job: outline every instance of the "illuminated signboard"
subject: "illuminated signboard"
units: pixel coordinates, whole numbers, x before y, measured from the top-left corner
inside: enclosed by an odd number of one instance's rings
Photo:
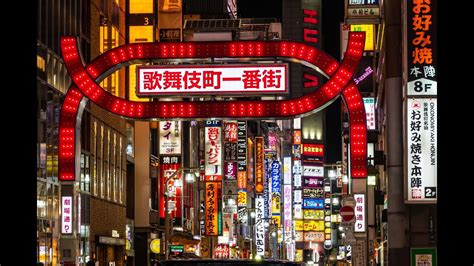
[[[218,232],[218,211],[219,213],[218,204],[218,190],[221,185],[221,182],[206,182],[205,185],[206,200],[205,205],[206,206],[205,211],[205,234],[209,236],[215,236],[219,235]]]
[[[324,201],[325,200],[321,199],[303,198],[303,208],[306,209],[323,209],[324,207]]]
[[[320,232],[324,231],[325,226],[324,225],[324,221],[320,220],[309,220],[308,222],[306,219],[303,223],[303,230],[306,231],[320,231]]]
[[[73,210],[72,197],[70,196],[64,196],[62,197],[61,216],[61,233],[64,234],[71,234],[73,233],[72,222],[72,216]]]
[[[238,171],[238,175],[237,184],[239,190],[242,189],[246,189],[247,187],[247,181],[246,172],[244,171]]]
[[[166,191],[166,187],[165,183],[166,179],[175,173],[177,169],[179,169],[181,165],[181,156],[160,156],[160,163],[159,167],[160,171],[160,208],[159,210],[161,218],[165,218],[165,198],[164,194]],[[178,179],[170,179],[168,183],[168,189],[169,201],[176,201],[176,206],[175,210],[171,210],[171,217],[181,217],[181,201],[176,199],[178,199],[181,197],[181,188],[174,185],[176,181],[182,179],[180,172],[175,177]],[[175,222],[181,221],[181,219],[175,219]]]
[[[303,211],[303,218],[306,220],[323,220],[324,218],[324,210],[323,210],[306,209],[304,210]]]
[[[284,176],[283,181],[284,185],[291,185],[291,176],[292,172],[291,165],[291,157],[284,157],[283,160],[283,172]]]
[[[320,157],[324,156],[324,145],[320,144],[303,144],[303,150],[302,154],[304,155],[313,156],[320,156]]]
[[[420,202],[436,201],[437,197],[437,155],[438,151],[437,144],[437,98],[408,98],[407,103],[407,139],[407,174],[406,182],[407,188],[407,197],[408,201],[413,203]]]
[[[346,17],[363,18],[377,18],[380,14],[380,10],[378,0],[350,0],[346,1],[347,4]]]
[[[301,134],[301,130],[296,130],[293,132],[293,136],[294,140],[293,143],[296,144],[301,144],[302,137]]]
[[[256,197],[256,221],[255,219],[256,225],[256,242],[255,240],[256,248],[256,254],[263,257],[264,256],[265,246],[265,237],[264,222],[263,217],[264,219],[264,200],[262,197],[258,197],[257,199]]]
[[[224,142],[224,160],[229,161],[233,161],[237,160],[238,157],[237,156],[238,144],[234,142]]]
[[[283,186],[284,204],[284,208],[283,212],[284,216],[283,215],[284,221],[284,241],[286,242],[290,240],[291,240],[292,224],[292,201],[291,197],[292,195],[292,191],[291,184],[286,184]]]
[[[285,64],[277,64],[267,65],[263,64],[253,65],[249,64],[245,65],[207,65],[203,66],[191,65],[186,66],[180,65],[171,67],[169,66],[141,66],[137,67],[137,96],[154,96],[183,94],[187,96],[191,95],[210,94],[214,95],[221,94],[240,96],[246,96],[250,94],[274,94],[287,93],[288,89],[288,66]]]
[[[227,142],[237,142],[238,137],[237,128],[237,122],[224,122],[224,141]]]
[[[305,165],[303,168],[303,176],[316,177],[324,177],[324,167],[322,166],[315,166]]]
[[[304,232],[304,241],[307,242],[311,241],[314,242],[324,242],[325,238],[324,237],[324,232],[315,232],[309,231],[311,232]]]
[[[238,121],[237,124],[237,135],[238,133],[237,146],[238,166],[238,171],[246,171],[247,167],[246,168],[247,160],[247,140],[246,125],[246,121]]]
[[[308,198],[323,198],[324,196],[324,189],[322,188],[303,188],[303,197]]]
[[[239,207],[243,207],[247,205],[247,192],[245,191],[238,191],[238,205]]]
[[[354,194],[354,198],[356,202],[356,205],[354,209],[355,215],[354,233],[355,232],[365,232],[365,194]]]
[[[351,31],[359,32],[361,31],[366,33],[366,37],[365,42],[364,51],[373,51],[374,49],[374,25],[372,24],[353,24],[349,26]]]
[[[373,97],[366,97],[368,98],[363,98],[366,115],[367,128],[368,130],[372,130],[376,129],[375,122],[375,102]]]
[[[160,155],[175,154],[181,154],[181,121],[160,121],[159,124],[160,140],[159,138],[160,151]]]
[[[221,132],[220,121],[206,121],[205,134],[205,169],[206,181],[213,181],[222,180],[222,153]]]
[[[324,178],[320,177],[303,177],[303,186],[306,187],[323,187],[324,185]]]
[[[256,137],[255,139],[256,143],[255,160],[255,189],[256,193],[263,193],[264,189],[264,159],[264,155],[263,151],[264,147],[264,142],[263,137]]]
[[[437,96],[437,43],[437,1],[425,1],[405,0],[406,8],[404,23],[404,38],[406,45],[402,45],[405,49],[404,64],[405,65],[404,78],[407,83],[407,90],[406,92],[408,96],[417,96],[421,95],[428,96]]]
[[[225,162],[224,165],[224,172],[225,180],[236,180],[237,178],[237,162]]]

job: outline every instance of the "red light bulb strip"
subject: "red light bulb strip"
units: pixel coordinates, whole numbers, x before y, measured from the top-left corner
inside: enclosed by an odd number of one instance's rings
[[[342,91],[349,112],[350,130],[349,135],[350,133],[351,155],[351,178],[367,178],[367,132],[366,115],[362,97],[361,96],[354,81],[351,81],[347,87]]]
[[[62,105],[60,114],[59,129],[59,160],[60,164],[59,171],[59,180],[64,181],[71,180],[75,180],[75,133],[76,119],[78,112],[80,102],[84,95],[73,85],[68,91]]]
[[[65,64],[77,88],[72,84],[71,89],[78,89],[96,104],[113,113],[123,116],[134,118],[193,118],[226,117],[232,118],[243,117],[292,117],[319,108],[339,94],[352,76],[362,54],[364,38],[363,34],[350,33],[348,49],[352,49],[350,53],[346,53],[345,59],[340,66],[335,60],[323,52],[313,48],[297,42],[282,41],[266,42],[254,42],[182,43],[145,43],[124,45],[110,50],[96,58],[85,68],[80,61],[76,42],[74,38],[63,38],[61,45]],[[148,59],[164,57],[198,58],[203,57],[217,57],[221,56],[236,57],[242,56],[247,57],[257,54],[282,57],[296,56],[303,47],[310,52],[297,57],[315,65],[331,77],[328,81],[320,90],[295,99],[275,101],[192,102],[135,102],[126,100],[113,96],[98,85],[94,79],[98,77],[116,65],[131,60],[143,58]],[[354,98],[353,107],[349,106],[350,113],[359,103]],[[366,147],[361,147],[361,153],[366,153]],[[347,95],[351,97],[357,97],[353,95]]]

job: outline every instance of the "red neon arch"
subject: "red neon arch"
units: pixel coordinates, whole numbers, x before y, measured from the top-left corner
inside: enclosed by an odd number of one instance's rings
[[[80,102],[85,96],[103,108],[115,114],[138,119],[163,118],[196,118],[221,117],[225,118],[268,117],[293,117],[314,110],[331,101],[346,87],[342,94],[348,107],[350,116],[351,174],[353,178],[366,178],[366,127],[364,106],[356,85],[350,80],[361,58],[364,44],[364,33],[350,33],[348,47],[342,64],[315,48],[301,43],[284,41],[260,42],[247,41],[241,42],[163,43],[145,43],[124,45],[108,51],[98,57],[85,67],[81,62],[74,37],[63,37],[61,44],[64,61],[73,82],[61,109],[59,157],[59,180],[74,180],[75,123]],[[278,101],[252,101],[214,102],[207,101],[199,102],[137,102],[125,100],[112,95],[99,86],[96,81],[102,75],[113,67],[137,59],[182,58],[207,58],[209,57],[285,57],[303,61],[318,68],[331,77],[319,90],[298,98]]]

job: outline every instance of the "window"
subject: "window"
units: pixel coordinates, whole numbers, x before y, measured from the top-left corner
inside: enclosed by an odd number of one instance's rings
[[[127,139],[126,148],[126,154],[129,156],[134,157],[134,128],[132,124],[128,123],[126,123],[126,141]]]
[[[97,179],[98,181],[97,170],[97,153],[98,155],[97,148],[97,121],[93,121],[93,131],[92,146],[93,144],[92,153],[92,159],[91,157],[93,173],[92,175],[93,183],[93,195],[96,196],[98,195],[98,184]]]
[[[103,198],[104,198],[104,190],[105,186],[104,177],[104,128],[102,124],[101,127],[101,131],[99,140],[100,150],[100,158],[98,158],[98,163],[99,169],[98,167],[98,172],[100,176],[100,197]]]
[[[90,158],[89,155],[81,153],[80,164],[80,168],[81,166],[80,173],[80,189],[85,192],[90,192],[90,171],[89,162]]]
[[[105,156],[105,160],[106,180],[106,186],[107,200],[110,200],[111,198],[111,178],[110,173],[111,175],[110,166],[111,162],[110,155],[111,155],[110,150],[111,143],[110,138],[110,129],[107,129],[107,152]]]
[[[117,202],[117,176],[119,172],[116,171],[117,163],[118,161],[116,157],[117,156],[116,147],[117,149],[116,141],[116,137],[117,137],[116,133],[113,133],[113,153],[111,158],[112,178],[112,183],[113,197],[113,201],[116,202]]]
[[[119,151],[118,162],[119,160],[118,166],[119,184],[119,203],[123,203],[123,199],[122,195],[123,191],[123,181],[124,177],[123,164],[123,160],[124,162],[122,155],[123,155],[122,148],[122,137],[120,137],[119,140]]]
[[[41,181],[37,181],[37,217],[46,217],[47,209],[46,187],[46,182]]]

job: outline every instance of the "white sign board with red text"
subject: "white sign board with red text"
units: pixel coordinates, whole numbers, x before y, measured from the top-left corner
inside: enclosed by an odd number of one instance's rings
[[[365,223],[366,218],[365,213],[365,194],[354,194],[354,198],[356,202],[355,211],[355,217],[354,232],[366,232],[365,227],[366,221]]]
[[[160,148],[160,155],[179,154],[181,153],[181,123],[180,121],[160,121],[159,124],[160,140],[159,138]]]
[[[62,219],[61,226],[61,233],[64,234],[71,234],[73,233],[72,226],[72,209],[73,211],[72,204],[72,197],[70,196],[63,196],[62,199],[61,215]]]
[[[437,139],[437,98],[407,98],[407,112],[406,137],[407,145],[406,149],[407,153],[407,166],[406,171],[407,199],[409,203],[432,202],[436,202],[437,198],[437,154],[438,150]]]
[[[233,64],[231,65],[193,65],[167,66],[141,66],[137,67],[137,96],[146,97],[153,96],[182,94],[187,95],[212,94],[221,94],[241,96],[245,96],[249,93],[256,94],[280,94],[288,92],[288,64],[255,64],[239,65]]]

